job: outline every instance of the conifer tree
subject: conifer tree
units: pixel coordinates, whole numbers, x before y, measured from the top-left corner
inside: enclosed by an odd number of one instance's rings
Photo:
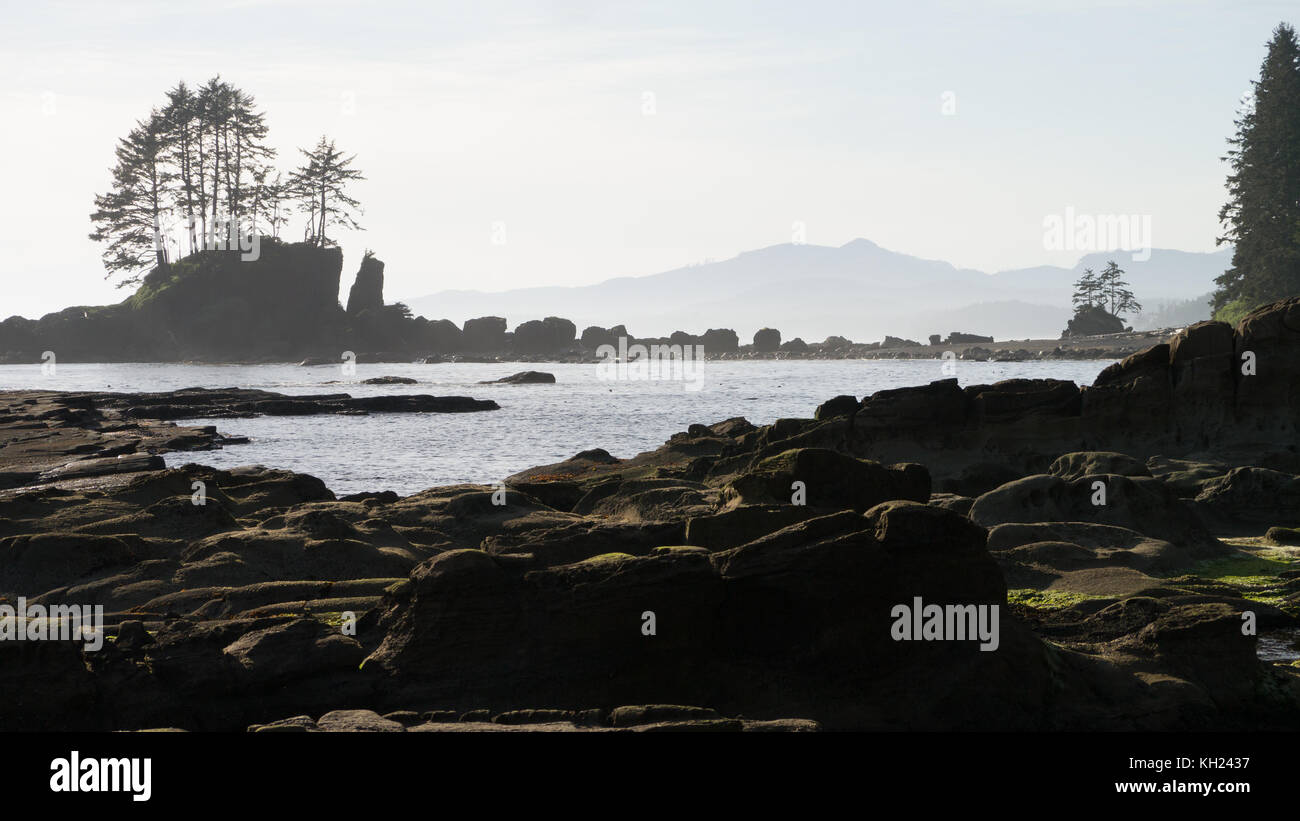
[[[108,277],[120,271],[138,271],[169,262],[168,248],[162,238],[163,220],[168,208],[169,189],[174,173],[168,163],[167,119],[156,109],[149,118],[141,121],[120,141],[115,153],[117,162],[112,170],[112,189],[94,198],[95,210],[90,217],[96,229],[89,235],[92,240],[108,243],[102,254]],[[138,274],[119,283],[119,287],[140,281]]]
[[[1236,315],[1263,302],[1300,293],[1300,49],[1294,28],[1284,23],[1275,28],[1258,80],[1253,83],[1253,103],[1241,111],[1226,157],[1231,170],[1227,180],[1229,199],[1218,215],[1226,230],[1218,243],[1235,243],[1231,267],[1216,279],[1218,287],[1211,300],[1215,311]]]
[[[292,196],[302,204],[311,216],[304,238],[318,247],[336,244],[327,234],[331,225],[363,231],[353,218],[353,212],[362,213],[359,203],[345,192],[345,184],[366,178],[358,171],[350,167],[356,156],[344,157],[331,141],[322,136],[314,150],[299,149],[308,162],[293,172],[288,183]]]

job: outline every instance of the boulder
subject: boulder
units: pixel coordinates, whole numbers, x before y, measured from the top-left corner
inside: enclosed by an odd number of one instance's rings
[[[1257,532],[1259,526],[1277,525],[1300,526],[1300,476],[1257,467],[1238,467],[1229,471],[1223,476],[1205,481],[1195,499],[1196,506],[1216,522],[1232,525],[1247,525]]]
[[[1241,439],[1294,445],[1300,438],[1300,361],[1296,353],[1300,348],[1300,297],[1293,297],[1257,308],[1240,321],[1236,329],[1232,367],[1236,382],[1235,409],[1242,424],[1240,431],[1232,431]],[[1253,358],[1255,375],[1245,375],[1242,367]]]
[[[1065,454],[1053,461],[1048,471],[1052,475],[1068,480],[1073,480],[1084,476],[1098,474],[1113,474],[1127,476],[1152,476],[1145,464],[1125,454],[1106,451],[1085,451]]]
[[[913,340],[896,337],[887,335],[878,347],[883,349],[905,347],[916,347],[921,344]]]
[[[974,385],[964,389],[975,419],[984,423],[1000,423],[1017,421],[1029,416],[1077,417],[1081,412],[1081,393],[1076,384],[1070,381],[1051,379],[1011,379],[988,385]]]
[[[756,351],[765,352],[773,352],[779,349],[781,344],[781,335],[779,330],[765,327],[756,332],[753,338],[753,346]]]
[[[1072,319],[1068,320],[1067,327],[1061,334],[1062,339],[1124,332],[1125,328],[1122,320],[1105,309],[1094,305],[1087,305],[1079,308]]]
[[[851,395],[839,395],[825,402],[816,408],[813,418],[820,420],[843,416],[853,416],[859,408],[859,400]]]
[[[316,723],[319,730],[329,732],[405,732],[405,727],[400,722],[385,718],[371,710],[335,710],[323,715]]]
[[[542,320],[533,320],[522,323],[514,330],[513,347],[515,351],[527,354],[543,354],[554,353],[572,347],[576,338],[576,326],[569,320],[556,317],[547,317]]]
[[[807,506],[823,509],[852,509],[861,512],[883,501],[901,499],[926,502],[930,493],[930,476],[921,465],[884,466],[876,462],[858,459],[828,449],[800,447],[766,458],[731,481],[723,491],[729,507],[750,504],[789,504],[794,493],[792,483],[803,482]]]
[[[701,337],[701,342],[704,346],[706,353],[718,354],[723,353],[735,353],[739,348],[739,338],[735,331],[730,329],[708,329]]]
[[[1194,324],[1178,333],[1170,342],[1170,372],[1172,384],[1173,422],[1182,441],[1195,443],[1202,447],[1209,447],[1224,438],[1225,428],[1234,425],[1234,399],[1236,384],[1234,361],[1234,338],[1232,328],[1224,322],[1207,321]]]
[[[956,377],[932,382],[925,386],[883,390],[866,397],[854,419],[854,426],[871,429],[894,430],[921,427],[954,427],[964,424],[968,411],[968,398],[959,386]]]
[[[462,336],[462,344],[465,351],[480,352],[499,351],[505,348],[506,319],[499,317],[484,317],[467,320],[464,324]]]
[[[554,384],[556,380],[555,376],[549,373],[536,371],[525,371],[495,380],[480,381],[479,384]]]
[[[969,513],[971,520],[987,527],[1010,523],[1087,522],[1118,526],[1189,548],[1194,556],[1204,558],[1223,555],[1228,549],[1209,533],[1195,509],[1179,499],[1164,483],[1152,478],[1099,474],[1084,476],[1068,481],[1055,476],[1033,475],[1004,485],[977,498]],[[1104,504],[1092,504],[1098,496],[1096,482],[1105,489]]]
[[[994,337],[968,333],[953,331],[948,336],[945,344],[952,345],[966,344],[987,343],[994,343]]]
[[[463,350],[463,333],[460,327],[448,319],[429,320],[424,326],[421,337],[421,344],[431,352],[436,353],[448,353]]]
[[[685,544],[700,546],[716,551],[731,549],[752,541],[813,516],[813,512],[806,507],[787,505],[743,505],[721,513],[689,518],[686,525]]]
[[[379,377],[375,377],[362,380],[362,384],[379,385],[410,384],[417,384],[417,380],[413,378],[396,376],[383,376]]]

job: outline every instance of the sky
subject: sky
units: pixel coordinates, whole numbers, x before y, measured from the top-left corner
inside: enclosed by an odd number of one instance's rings
[[[0,162],[6,194],[0,199],[0,314],[35,317],[71,305],[116,302],[130,294],[105,278],[99,246],[88,238],[93,196],[107,190],[115,143],[182,78],[194,86],[217,74],[252,94],[266,115],[278,168],[289,172],[322,134],[332,138],[366,176],[351,192],[362,203],[361,232],[342,233],[344,297],[366,248],[385,260],[388,302],[447,290],[590,284],[618,276],[646,275],[794,240],[836,247],[861,236],[892,250],[988,271],[1075,262],[1083,251],[1046,244],[1044,220],[1055,214],[1144,215],[1154,247],[1211,252],[1220,231],[1226,140],[1278,22],[1300,23],[1295,2],[1129,2],[1026,0],[875,2],[790,2],[554,0],[550,2],[205,2],[201,19],[191,3],[0,2]],[[284,235],[301,237],[304,218],[294,217]]]

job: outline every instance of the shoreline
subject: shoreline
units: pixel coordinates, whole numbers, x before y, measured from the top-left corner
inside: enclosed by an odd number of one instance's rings
[[[960,361],[1042,361],[1120,359],[1172,338],[1180,329],[1161,329],[1149,331],[1063,339],[1013,340],[994,342],[880,347],[880,343],[859,343],[830,347],[822,343],[810,343],[805,350],[758,351],[751,345],[743,345],[735,352],[705,353],[705,361],[822,361],[843,360],[942,359],[949,351]],[[358,352],[354,361],[359,364],[443,364],[466,363],[597,364],[603,361],[591,350],[576,348],[552,354],[534,354],[510,351],[476,353],[468,352],[437,354],[402,354],[390,352]],[[249,359],[197,358],[192,356],[173,360],[106,357],[57,359],[58,364],[167,364],[246,365],[277,364],[310,367],[340,364],[341,359],[317,354],[304,356]],[[41,365],[40,353],[0,354],[0,365]],[[629,340],[634,344],[666,346],[672,344],[667,338]]]

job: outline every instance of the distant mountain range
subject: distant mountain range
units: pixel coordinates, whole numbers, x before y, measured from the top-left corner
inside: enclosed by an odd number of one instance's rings
[[[1126,272],[1133,291],[1148,310],[1203,297],[1214,289],[1214,279],[1230,265],[1231,248],[1207,254],[1155,248],[1147,261],[1137,262],[1125,251],[1087,254],[1072,268],[1045,266],[990,273],[890,251],[863,238],[838,247],[784,244],[744,253],[728,260],[690,266],[653,275],[615,278],[591,286],[526,288],[497,292],[450,290],[405,301],[415,314],[458,322],[483,315],[505,316],[511,328],[524,321],[552,315],[572,319],[579,328],[623,324],[636,336],[665,336],[677,329],[699,334],[708,328],[734,328],[745,342],[764,325],[780,329],[785,340],[798,336],[812,343],[834,334],[865,342],[882,339],[886,334],[923,340],[930,334],[957,330],[1008,339],[1057,337],[1071,315],[1072,285],[1084,268],[1099,270],[1113,257]],[[1127,317],[1140,328],[1144,317]]]

